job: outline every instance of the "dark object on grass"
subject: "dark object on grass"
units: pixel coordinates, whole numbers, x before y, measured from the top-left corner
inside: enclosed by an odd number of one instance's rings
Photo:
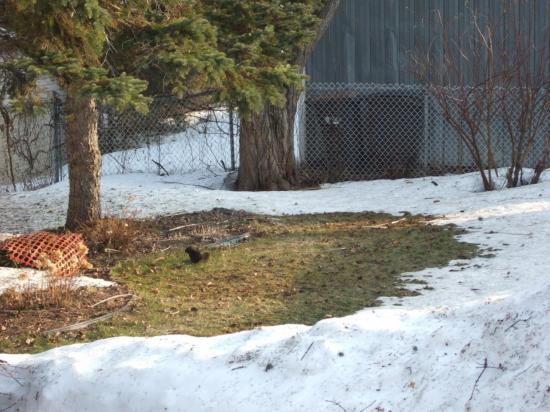
[[[189,256],[190,259],[192,263],[198,263],[202,261],[204,262],[208,260],[209,256],[209,252],[202,252],[198,249],[192,246],[188,246],[185,250],[185,251]]]
[[[14,262],[9,259],[7,251],[0,249],[0,267],[11,267],[13,268],[18,266],[14,263]]]

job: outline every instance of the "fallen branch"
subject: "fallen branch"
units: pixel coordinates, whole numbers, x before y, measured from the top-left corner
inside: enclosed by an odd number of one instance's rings
[[[118,313],[124,311],[128,310],[133,299],[129,299],[129,300],[123,307],[111,312],[101,316],[85,321],[80,322],[64,327],[49,330],[42,333],[48,335],[54,333],[80,330],[85,328],[93,324],[101,322],[107,320],[111,318]]]
[[[300,360],[303,360],[308,353],[312,347],[314,343],[315,342],[311,342],[311,343],[303,355]]]
[[[468,401],[471,401],[473,398],[475,390],[481,378],[485,372],[488,368],[488,359],[486,358],[485,357],[481,372],[477,378],[474,384],[470,397]]]
[[[504,330],[504,332],[506,332],[513,328],[515,328],[515,326],[521,322],[527,322],[532,318],[530,317],[529,317],[525,319],[520,319],[514,322],[514,323]]]
[[[189,184],[178,182],[162,182],[165,184],[176,184],[185,186],[189,186],[203,188],[209,190],[216,190],[218,189],[202,185],[196,184]]]
[[[226,220],[219,222],[209,222],[207,221],[198,223],[188,224],[180,226],[175,227],[168,230],[168,232],[171,232],[179,230],[186,228],[204,225],[222,225],[224,224],[233,221],[230,219],[226,219]],[[244,218],[244,220],[251,220],[254,218]],[[234,219],[237,220],[242,220],[240,219]]]
[[[407,218],[403,218],[387,223],[386,223],[375,225],[364,226],[364,228],[373,229],[381,228],[383,229],[388,228],[388,227],[402,222],[407,220]]]
[[[204,224],[205,223],[195,223],[193,224],[189,224],[175,227],[168,230],[168,232],[178,231],[179,230],[190,227],[197,226]]]
[[[325,402],[330,403],[340,408],[342,411],[347,412],[347,409],[346,409],[339,403],[335,401],[329,400],[325,400]]]
[[[500,363],[496,366],[490,366],[488,363],[488,359],[486,358],[485,357],[484,362],[480,368],[482,368],[482,370],[475,382],[472,391],[471,395],[468,401],[471,401],[473,398],[475,390],[482,376],[487,369],[497,369],[503,371],[505,371],[505,367]]]
[[[166,176],[169,176],[170,174],[168,172],[161,163],[154,160],[151,161],[165,172]]]
[[[112,300],[123,297],[132,297],[135,295],[131,294],[120,294],[118,295],[112,296],[108,298],[102,300],[90,306],[90,308],[96,307],[97,306],[101,304],[109,301]]]
[[[224,247],[229,247],[234,246],[243,242],[247,240],[251,237],[251,233],[244,233],[244,234],[227,239],[209,245],[207,246],[211,248]]]

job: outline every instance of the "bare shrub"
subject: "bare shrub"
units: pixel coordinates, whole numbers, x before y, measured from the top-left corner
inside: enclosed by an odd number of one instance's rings
[[[4,291],[0,296],[0,307],[6,310],[22,310],[39,309],[55,307],[67,307],[76,299],[75,288],[75,276],[64,276],[48,275],[44,280],[42,284],[27,283],[18,288],[11,288]]]
[[[550,37],[548,27],[541,33],[536,33],[534,27],[526,27],[520,14],[522,0],[498,1],[502,11],[495,22],[471,9],[466,11],[467,17],[458,16],[452,21],[445,21],[440,12],[436,11],[436,30],[441,33],[438,39],[429,45],[418,44],[417,50],[422,50],[412,57],[414,71],[419,80],[427,85],[444,117],[467,148],[481,176],[485,191],[494,189],[498,169],[494,154],[497,148],[507,147],[508,152],[506,181],[508,187],[516,187],[525,183],[537,183],[543,171],[547,168],[550,155],[550,102],[549,47]],[[535,172],[529,180],[523,179],[523,169],[528,161],[532,162],[535,157]],[[468,30],[459,33],[460,21],[472,19]]]
[[[217,241],[229,235],[227,229],[220,225],[213,224],[197,225],[191,230],[189,234],[193,237],[201,241]]]
[[[81,230],[93,252],[102,252],[108,250],[124,252],[130,252],[133,248],[133,244],[140,234],[139,222],[133,219],[126,218],[106,217],[88,225],[83,226]]]

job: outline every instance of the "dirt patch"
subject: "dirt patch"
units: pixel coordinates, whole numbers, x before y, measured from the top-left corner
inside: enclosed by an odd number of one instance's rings
[[[129,302],[128,289],[123,286],[106,288],[81,288],[71,291],[70,297],[59,304],[52,304],[51,302],[30,297],[28,293],[21,294],[10,291],[0,296],[0,352],[38,352],[68,342],[81,342],[95,339],[89,328],[71,331],[47,332],[53,330],[63,328],[80,322],[87,321],[106,315],[124,307]],[[124,295],[119,298],[108,300],[96,306],[97,303],[117,295]],[[21,299],[25,299],[25,304],[21,305]],[[32,293],[36,296],[40,294]]]
[[[206,212],[170,215],[147,220],[129,219],[105,219],[99,227],[90,227],[83,230],[90,252],[90,259],[95,268],[84,273],[89,276],[110,279],[110,268],[119,261],[129,256],[157,253],[164,253],[175,250],[183,250],[190,245],[208,245],[234,236],[252,231],[250,223],[256,219],[255,215],[240,211],[219,208]]]

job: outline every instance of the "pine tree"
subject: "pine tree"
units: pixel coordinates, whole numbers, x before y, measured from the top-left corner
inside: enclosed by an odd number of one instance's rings
[[[253,2],[234,0],[203,0],[202,3],[206,17],[218,28],[221,49],[236,63],[237,71],[227,84],[223,97],[238,109],[241,116],[240,161],[238,185],[240,190],[288,190],[295,182],[295,169],[293,139],[294,123],[306,62],[316,43],[324,32],[339,6],[341,0],[258,0]]]
[[[145,94],[158,85],[154,74],[160,72],[167,80],[163,86],[178,94],[220,85],[233,69],[233,62],[218,50],[216,32],[209,22],[194,12],[196,5],[194,1],[163,1],[133,0],[116,2],[107,0],[3,0],[0,4],[0,48],[7,41],[19,57],[8,62],[12,70],[25,71],[27,82],[13,91],[14,98],[24,98],[24,93],[32,89],[27,85],[40,75],[49,75],[56,79],[67,95],[65,106],[67,129],[66,137],[69,165],[70,192],[66,226],[71,229],[97,220],[101,217],[100,186],[101,156],[99,150],[97,128],[98,113],[97,102],[109,104],[119,109],[130,107],[146,112],[149,101]]]
[[[70,188],[67,227],[72,228],[97,220],[101,215],[99,179],[101,164],[97,133],[98,101],[112,105],[119,109],[130,106],[146,112],[149,99],[145,96],[157,93],[173,93],[181,96],[209,91],[212,101],[222,102],[238,109],[241,116],[241,161],[238,188],[245,190],[288,189],[295,181],[294,158],[292,135],[299,91],[307,58],[339,5],[340,0],[257,0],[252,2],[236,0],[130,0],[116,2],[105,0],[3,0],[0,4],[0,51],[7,40],[17,51],[19,58],[8,63],[13,70],[23,70],[29,83],[44,74],[54,77],[66,92],[67,136]],[[30,89],[24,81],[14,93],[19,99]]]

